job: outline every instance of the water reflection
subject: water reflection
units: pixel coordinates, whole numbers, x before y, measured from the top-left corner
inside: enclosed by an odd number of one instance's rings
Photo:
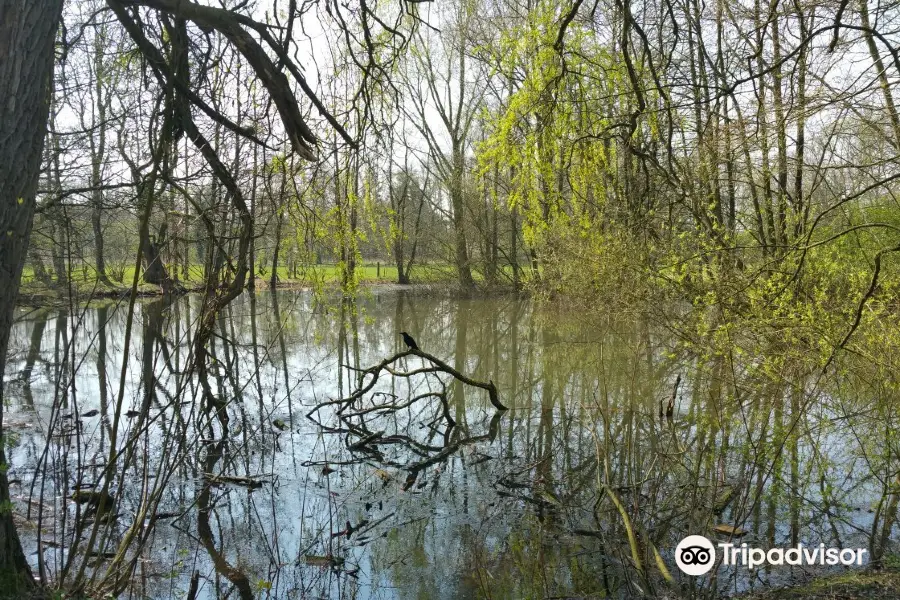
[[[95,305],[75,313],[23,310],[13,332],[8,370],[10,476],[17,506],[32,525],[22,525],[28,555],[41,577],[89,589],[131,589],[148,597],[395,598],[539,597],[596,595],[713,597],[804,576],[797,566],[744,571],[723,567],[699,580],[679,574],[671,554],[686,534],[733,536],[761,547],[820,544],[867,548],[877,560],[894,537],[898,495],[890,465],[897,454],[883,445],[895,419],[890,384],[821,379],[784,361],[776,377],[756,358],[687,355],[671,336],[644,323],[618,323],[514,298],[454,299],[385,290],[358,299],[322,299],[305,292],[245,295],[221,313],[209,344],[208,381],[215,410],[207,410],[204,391],[192,369],[192,335],[201,306],[199,297],[138,303],[126,354],[128,305]],[[484,391],[435,373],[381,378],[371,393],[343,411],[335,401],[353,394],[364,370],[405,349],[398,332],[410,331],[422,348],[470,378],[494,382],[509,412],[496,412]],[[104,511],[75,499],[108,492],[114,507]],[[408,354],[393,367],[408,373],[427,367],[423,358]],[[659,414],[672,398],[672,418]],[[383,408],[419,398],[401,410]]]

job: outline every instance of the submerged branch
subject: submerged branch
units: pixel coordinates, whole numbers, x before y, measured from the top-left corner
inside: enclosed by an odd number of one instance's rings
[[[386,372],[395,377],[409,378],[415,375],[433,373],[446,373],[466,385],[486,390],[492,405],[499,411],[508,411],[507,407],[500,402],[497,389],[492,380],[485,382],[470,378],[436,357],[430,354],[417,349],[409,349],[387,358],[378,364],[360,371],[356,390],[347,397],[318,404],[306,415],[310,416],[325,406],[334,405],[341,405],[339,412],[359,399],[372,390],[376,384],[382,372]],[[424,367],[409,371],[398,370],[390,366],[401,359],[411,355],[418,356],[432,363],[433,367]],[[400,406],[381,405],[377,409],[398,408]],[[417,397],[412,401],[437,394],[426,394]],[[366,382],[366,376],[372,377]]]

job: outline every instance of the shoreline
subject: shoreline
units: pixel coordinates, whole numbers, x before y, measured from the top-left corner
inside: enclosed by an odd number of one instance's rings
[[[68,289],[23,284],[16,305],[25,307],[68,306],[70,302],[80,304],[97,300],[125,300],[132,294],[132,288],[127,286],[117,287],[100,286],[89,290],[73,287],[71,297]],[[473,290],[464,290],[454,281],[417,282],[401,284],[394,281],[366,279],[357,283],[356,288],[360,290],[367,290],[397,292],[409,292],[419,294],[447,294],[484,297],[526,293],[522,290],[517,291],[511,286],[477,287]],[[245,288],[245,292],[282,291],[313,291],[319,287],[307,281],[289,280],[278,283],[274,288],[268,283]],[[163,298],[166,294],[158,285],[142,283],[136,290],[136,298]],[[203,293],[204,285],[181,286],[173,296]],[[330,281],[322,284],[320,289],[330,293],[342,291],[339,283]]]

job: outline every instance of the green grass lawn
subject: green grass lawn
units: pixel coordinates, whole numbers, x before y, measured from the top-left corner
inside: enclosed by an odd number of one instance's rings
[[[70,285],[78,294],[105,293],[130,289],[134,276],[135,266],[111,265],[106,269],[110,285],[100,282],[93,266],[79,266],[70,270]],[[294,286],[309,285],[329,285],[341,283],[341,268],[334,264],[304,265],[293,270],[286,266],[278,268],[278,285]],[[366,262],[356,266],[357,281],[362,284],[397,283],[397,270],[395,266],[374,262]],[[455,270],[447,264],[427,264],[414,267],[411,276],[413,283],[434,283],[455,281]],[[47,286],[38,280],[32,267],[26,265],[22,277],[22,295],[59,295],[59,287]],[[204,281],[204,269],[202,265],[191,264],[186,272],[179,266],[169,268],[169,275],[188,288],[201,286]],[[267,285],[272,277],[271,269],[266,267],[257,268],[256,277],[258,285]],[[141,291],[152,292],[158,290],[157,286],[144,283],[141,279],[138,286]]]

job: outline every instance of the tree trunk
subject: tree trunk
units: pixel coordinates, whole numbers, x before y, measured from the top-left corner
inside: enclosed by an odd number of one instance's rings
[[[885,104],[894,134],[893,144],[900,149],[900,117],[891,90],[890,79],[880,53],[874,39],[871,28],[867,0],[860,0],[859,5],[861,23],[864,28],[863,35],[870,53],[884,98]]]
[[[275,236],[272,257],[272,270],[270,282],[270,288],[274,289],[277,287],[278,279],[279,257],[282,233],[282,220],[283,222],[282,208],[279,206],[277,210]]]
[[[356,281],[356,273],[358,249],[357,231],[358,227],[358,204],[360,196],[360,189],[359,184],[360,170],[359,153],[354,155],[354,195],[349,207],[350,211],[349,218],[349,238],[347,241],[348,246],[347,274],[346,287],[352,284]]]
[[[787,205],[788,177],[786,120],[782,86],[783,82],[781,67],[781,56],[780,25],[776,15],[771,21],[773,56],[772,82],[774,113],[778,162],[777,180],[778,186],[778,197],[776,218],[780,243],[784,245],[790,244],[787,228],[788,210]],[[773,16],[775,10],[773,5]]]
[[[466,290],[474,288],[474,282],[469,261],[464,216],[463,178],[464,164],[463,150],[460,143],[454,143],[452,163],[452,179],[450,183],[450,192],[453,215],[453,222],[455,238],[455,256],[460,286]]]
[[[463,194],[459,187],[455,186],[451,191],[451,197],[454,216],[453,221],[454,227],[456,252],[455,253],[460,286],[465,289],[470,289],[474,287],[474,282],[469,261],[464,221]]]
[[[485,215],[488,222],[489,232],[486,236],[485,251],[485,280],[488,287],[496,285],[498,276],[498,248],[499,244],[498,235],[498,211],[495,203],[498,196],[498,182],[499,168],[495,167],[493,175],[493,194],[486,194],[485,201]]]
[[[166,268],[162,260],[161,251],[161,244],[153,239],[144,241],[144,248],[142,254],[144,258],[145,266],[143,277],[145,282],[161,286],[166,292],[171,288],[171,282]]]
[[[99,191],[95,191],[94,196],[91,214],[91,221],[94,238],[95,266],[97,273],[98,280],[109,285],[109,280],[106,274],[102,221],[102,196]]]
[[[52,280],[40,253],[32,243],[29,248],[28,257],[28,261],[32,266],[35,278],[44,285],[48,287],[52,285]]]
[[[402,237],[398,236],[394,241],[394,258],[398,273],[398,284],[404,285],[409,283],[408,273],[405,270],[404,246]]]
[[[107,285],[111,284],[106,274],[102,223],[103,195],[100,189],[103,174],[102,169],[106,156],[106,136],[108,127],[107,118],[107,104],[111,99],[110,93],[104,89],[105,73],[103,62],[105,49],[104,45],[103,34],[98,31],[98,38],[95,43],[94,62],[94,93],[96,97],[93,100],[96,105],[98,138],[96,142],[92,133],[89,138],[92,162],[91,185],[96,189],[92,192],[91,205],[91,222],[94,239],[95,266],[97,273],[98,280]]]
[[[143,246],[142,255],[144,262],[143,280],[148,283],[158,285],[162,288],[164,293],[168,294],[175,288],[162,257],[162,250],[167,241],[167,223],[163,222],[159,229],[157,237],[141,235],[141,242]],[[148,197],[147,202],[153,201]]]
[[[761,169],[761,175],[763,207],[769,234],[769,240],[776,254],[783,241],[779,236],[779,231],[775,224],[771,180],[772,174],[769,156],[770,145],[768,127],[768,108],[766,104],[766,97],[767,85],[761,80],[759,84],[757,114],[759,133],[760,155],[762,160]],[[768,66],[764,59],[763,52],[765,36],[764,18],[761,0],[755,0],[754,11],[756,30],[756,46],[757,72],[764,73]]]
[[[6,465],[2,425],[4,398],[2,380],[14,311],[34,217],[36,192],[49,113],[49,95],[54,56],[54,43],[63,0],[0,0],[0,87],[4,92],[0,115],[0,464]],[[0,596],[21,597],[34,588],[35,584],[14,526],[6,468],[0,470]]]
[[[56,278],[56,285],[61,289],[68,287],[68,271],[65,253],[65,240],[68,233],[68,225],[65,220],[58,207],[54,207],[49,211],[52,215],[51,220],[51,256]]]
[[[257,192],[259,168],[258,145],[254,144],[252,184],[250,200],[251,228],[249,252],[249,270],[247,287],[251,291],[255,289],[255,281],[257,268],[256,259],[256,231],[255,227],[256,217]]]
[[[797,116],[795,144],[794,204],[796,215],[794,237],[798,240],[805,231],[809,210],[808,204],[804,196],[804,191],[805,129],[807,104],[806,99],[806,86],[808,51],[807,45],[803,45],[800,49],[798,60],[796,92]],[[798,10],[797,17],[800,23],[800,29],[801,39],[805,39],[808,34],[807,18],[802,10]],[[812,8],[810,20],[814,19],[815,9]]]

